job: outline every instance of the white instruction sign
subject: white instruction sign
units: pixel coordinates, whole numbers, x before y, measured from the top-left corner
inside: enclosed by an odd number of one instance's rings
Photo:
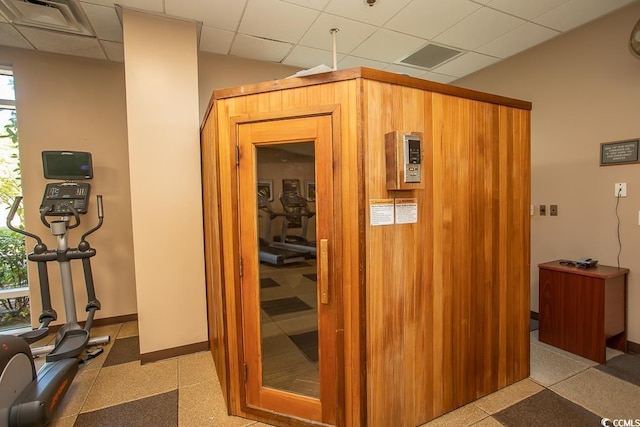
[[[393,225],[394,223],[394,199],[370,199],[370,226]]]
[[[395,201],[395,218],[396,224],[406,224],[417,223],[418,217],[418,207],[417,198],[396,198]]]

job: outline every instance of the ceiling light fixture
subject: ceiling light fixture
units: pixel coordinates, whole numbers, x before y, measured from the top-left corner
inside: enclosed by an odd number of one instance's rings
[[[378,0],[364,0],[367,5],[371,7],[375,5],[376,3],[377,5]]]

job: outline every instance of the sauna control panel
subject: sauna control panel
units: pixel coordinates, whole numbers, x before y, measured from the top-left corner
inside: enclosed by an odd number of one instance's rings
[[[423,164],[423,138],[422,133],[418,132],[404,131],[396,131],[385,134],[386,168],[387,190],[407,190],[424,188],[422,184]]]
[[[404,183],[419,183],[421,180],[421,139],[419,135],[408,134],[403,136],[404,166],[405,169],[404,174]]]

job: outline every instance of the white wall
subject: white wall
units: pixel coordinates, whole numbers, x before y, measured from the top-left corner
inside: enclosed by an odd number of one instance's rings
[[[197,52],[196,24],[144,14],[124,8],[123,14],[129,157],[133,234],[140,348],[142,354],[199,343],[207,342],[206,300],[204,272],[202,202],[200,164]]]
[[[82,224],[70,232],[69,245],[76,248],[81,235],[98,223],[94,195],[102,193],[104,204],[104,226],[88,239],[98,254],[91,260],[97,297],[102,302],[102,309],[96,313],[96,318],[108,318],[135,314],[137,309],[132,248],[132,234],[124,73],[123,65],[97,60],[4,47],[0,47],[0,63],[13,68],[15,82],[25,220],[26,229],[43,237],[49,248],[55,248],[55,240],[48,229],[41,224],[38,210],[47,181],[43,176],[41,150],[69,150],[88,151],[93,154],[94,178],[91,182],[91,197],[88,215],[81,216]],[[86,320],[85,306],[87,302],[81,263],[72,261],[77,315],[79,320]],[[64,323],[65,317],[58,265],[51,263],[49,270],[53,306],[58,312],[58,323]],[[34,263],[29,263],[29,274],[32,293],[31,298],[32,322],[36,326],[41,309],[37,270]],[[31,250],[35,241],[27,238],[27,249]]]
[[[455,81],[456,85],[532,101],[532,204],[558,204],[558,217],[535,215],[532,219],[531,298],[533,311],[538,311],[538,264],[560,258],[573,259],[588,257],[598,259],[601,264],[616,266],[618,250],[616,207],[614,182],[627,182],[628,197],[621,199],[618,207],[622,245],[619,265],[631,269],[628,279],[628,339],[640,344],[640,251],[640,164],[599,167],[600,143],[640,138],[640,60],[632,56],[627,46],[631,30],[640,17],[640,1],[625,8],[465,78]]]

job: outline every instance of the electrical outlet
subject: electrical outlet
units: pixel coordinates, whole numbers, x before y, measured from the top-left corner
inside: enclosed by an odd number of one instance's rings
[[[614,186],[615,193],[614,194],[615,197],[627,197],[627,184],[625,183],[615,183]]]
[[[539,208],[540,216],[546,216],[546,205],[540,205]]]
[[[556,205],[550,205],[550,215],[553,216],[557,216],[558,214],[558,206]]]

